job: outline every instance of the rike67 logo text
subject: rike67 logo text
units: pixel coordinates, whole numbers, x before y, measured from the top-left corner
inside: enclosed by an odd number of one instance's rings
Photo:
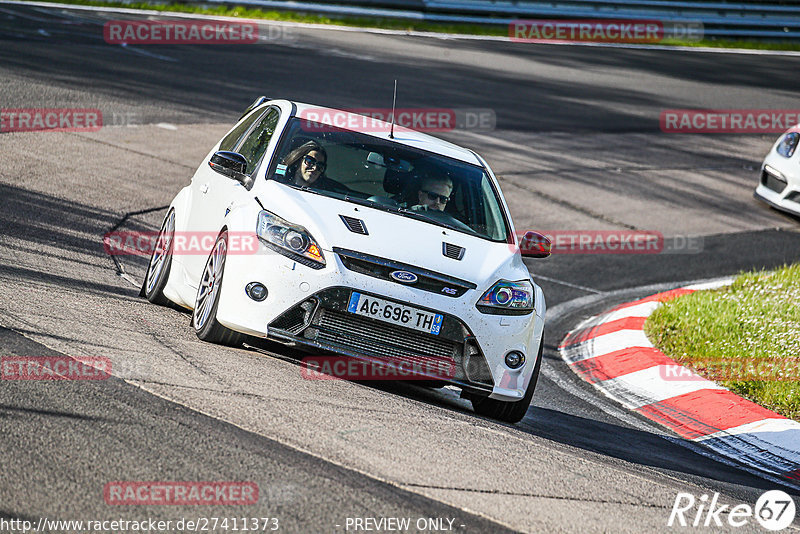
[[[795,504],[791,496],[781,490],[772,490],[766,492],[759,497],[754,506],[747,504],[728,505],[719,503],[719,493],[715,493],[710,497],[705,493],[698,498],[689,493],[681,492],[677,494],[667,523],[668,527],[720,528],[738,528],[750,524],[755,520],[764,528],[771,531],[780,531],[791,525],[794,520],[796,512]]]

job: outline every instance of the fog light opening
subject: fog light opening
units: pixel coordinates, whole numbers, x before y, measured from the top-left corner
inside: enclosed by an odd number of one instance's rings
[[[317,305],[317,301],[315,298],[311,298],[301,303],[300,308],[304,310],[304,324],[307,325],[311,323],[313,313],[316,309]]]
[[[262,284],[258,282],[251,282],[246,286],[245,291],[248,296],[255,301],[260,302],[266,299],[268,294],[267,288]]]
[[[505,357],[505,362],[508,367],[512,369],[517,369],[524,365],[525,361],[525,356],[522,352],[518,351],[512,351],[507,353]]]

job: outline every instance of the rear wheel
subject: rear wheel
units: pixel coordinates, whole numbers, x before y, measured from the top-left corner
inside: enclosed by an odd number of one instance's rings
[[[223,231],[218,238],[210,254],[203,271],[199,286],[192,317],[192,323],[199,338],[204,341],[232,346],[239,346],[247,336],[224,327],[217,321],[216,316],[221,289],[227,252],[227,231]]]
[[[516,423],[522,420],[526,413],[530,405],[538,380],[542,359],[544,339],[542,337],[534,370],[524,396],[521,400],[517,401],[509,402],[486,398],[472,398],[473,407],[476,413],[483,416],[510,423]]]
[[[171,210],[163,222],[152,254],[141,290],[140,295],[146,298],[152,303],[162,305],[169,305],[170,301],[162,294],[168,280],[171,268],[173,252],[173,244],[175,229],[175,211]]]

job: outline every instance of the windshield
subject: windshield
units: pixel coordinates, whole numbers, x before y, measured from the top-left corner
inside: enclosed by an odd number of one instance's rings
[[[487,173],[483,168],[440,155],[412,148],[368,135],[295,118],[289,124],[267,174],[267,178],[323,195],[392,212],[495,241],[507,241],[508,229],[497,194]]]

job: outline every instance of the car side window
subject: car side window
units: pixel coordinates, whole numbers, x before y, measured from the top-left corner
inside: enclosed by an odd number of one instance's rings
[[[243,121],[230,132],[221,142],[219,148],[220,151],[232,151],[236,146],[245,133],[249,130],[253,123],[263,115],[263,111],[255,111],[250,114],[248,118]]]
[[[260,122],[250,133],[244,141],[238,151],[247,161],[246,174],[251,175],[257,167],[260,160],[264,154],[275,131],[280,115],[279,111],[275,108],[271,108]]]

